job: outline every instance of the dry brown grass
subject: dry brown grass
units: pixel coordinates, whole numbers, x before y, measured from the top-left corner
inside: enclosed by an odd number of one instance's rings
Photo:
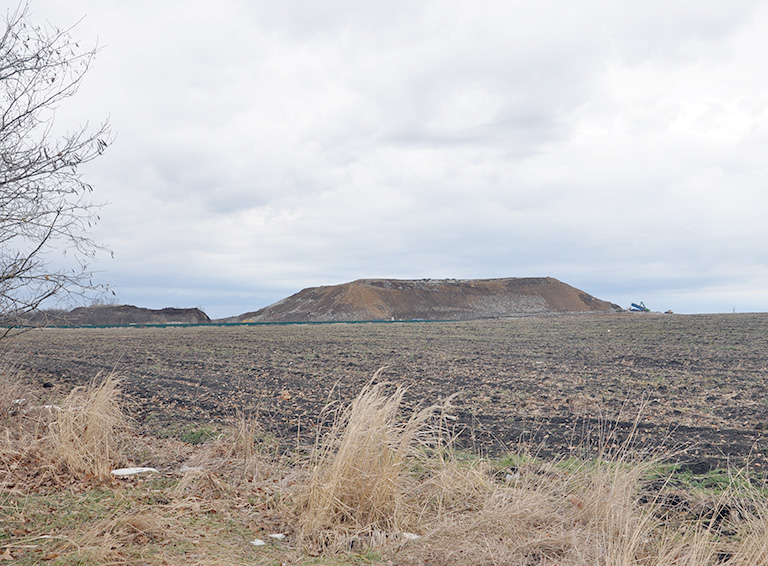
[[[545,462],[526,457],[513,473],[500,475],[486,459],[459,459],[444,445],[437,451],[431,415],[436,413],[435,406],[398,421],[403,395],[402,388],[388,394],[383,384],[367,386],[346,410],[339,413],[328,435],[320,442],[310,480],[298,499],[296,521],[301,541],[312,554],[375,548],[399,564],[464,565],[504,564],[515,565],[689,566],[768,564],[767,505],[764,491],[754,489],[745,497],[728,490],[703,503],[690,494],[678,506],[688,511],[677,518],[666,493],[672,490],[656,472],[661,461],[647,454],[633,455],[628,442],[620,446],[601,438],[598,458],[589,461]],[[423,535],[417,540],[406,540],[402,535],[408,531]],[[727,509],[728,521],[715,520]]]
[[[734,472],[733,486],[702,495],[687,491],[679,483],[659,477],[657,459],[632,455],[627,444],[592,460],[551,462],[523,455],[504,463],[455,452],[444,438],[440,405],[408,412],[403,409],[404,389],[382,384],[368,385],[348,407],[334,407],[330,429],[319,439],[310,462],[280,453],[274,446],[256,442],[264,437],[256,419],[241,417],[232,426],[197,447],[176,440],[143,438],[141,464],[165,468],[162,474],[121,480],[96,481],[125,459],[125,421],[119,401],[119,379],[111,375],[88,387],[75,389],[54,409],[4,412],[0,454],[0,521],[4,521],[0,552],[26,566],[39,563],[118,564],[202,564],[357,563],[356,553],[363,552],[370,563],[426,566],[506,564],[524,566],[751,566],[768,564],[768,502],[765,489]],[[254,548],[249,542],[275,532],[287,533],[288,541]],[[39,484],[45,475],[64,475],[66,490],[61,483]]]
[[[267,469],[266,464],[269,459],[266,455],[262,454],[256,442],[264,434],[257,420],[253,415],[246,415],[240,414],[224,431],[214,436],[202,444],[198,450],[182,464],[184,468],[200,471],[211,471],[225,475],[233,482],[243,486],[256,481]]]
[[[95,380],[87,387],[75,387],[65,399],[49,427],[49,437],[45,440],[52,448],[51,455],[55,463],[62,465],[71,473],[78,476],[103,480],[110,478],[110,472],[119,462],[121,456],[118,446],[119,438],[128,428],[128,423],[120,404],[120,380],[113,374],[109,374],[99,381]]]
[[[8,425],[8,419],[17,416],[25,407],[29,405],[33,398],[32,389],[19,370],[8,363],[0,363],[0,420],[4,425]]]
[[[0,437],[0,489],[27,489],[32,484],[44,482],[49,462],[46,458],[50,453],[49,447],[44,440],[47,435],[52,409],[40,405],[40,400],[23,374],[4,365],[0,373],[0,426],[2,430]]]
[[[32,442],[37,435],[30,432],[29,420],[25,411],[33,401],[32,389],[23,378],[22,374],[9,364],[0,364],[0,426],[2,430],[0,437],[0,486],[12,483],[15,470],[19,468],[20,462],[25,459],[26,447]]]
[[[374,546],[388,534],[397,534],[417,527],[421,509],[410,495],[417,485],[412,468],[423,464],[424,454],[423,447],[433,439],[428,423],[439,407],[433,406],[415,412],[403,423],[398,419],[405,390],[399,387],[387,395],[387,383],[367,385],[347,408],[336,413],[332,427],[318,443],[308,484],[299,497],[298,532],[303,544],[315,550],[328,547],[349,548],[357,539],[366,541],[365,546]]]
[[[744,566],[756,564],[768,564],[768,505],[757,509],[754,514],[746,518],[740,529],[742,535],[741,543],[733,548],[733,554],[729,564],[736,566]]]
[[[612,462],[565,471],[553,463],[541,463],[521,470],[513,481],[503,483],[488,475],[479,478],[475,471],[469,476],[458,471],[453,473],[449,489],[455,493],[468,483],[476,505],[467,506],[465,500],[460,498],[431,523],[423,539],[404,548],[399,555],[404,564],[543,564],[619,566],[641,564],[654,564],[654,545],[660,542],[655,531],[660,525],[653,512],[653,505],[640,505],[639,482],[645,471],[643,466],[619,466]]]
[[[24,388],[18,384],[19,375],[0,375],[5,393],[4,398],[12,399],[10,411],[4,411],[0,418],[3,429],[0,439],[0,487],[30,489],[44,485],[65,484],[84,479],[104,481],[110,479],[110,473],[123,459],[121,442],[130,427],[120,405],[119,380],[112,373],[100,380],[95,380],[87,387],[76,387],[58,404],[41,405],[28,385]],[[15,403],[15,399],[25,399],[24,403]]]
[[[422,539],[397,550],[397,563],[404,565],[474,565],[495,564],[522,565],[543,564],[565,566],[597,565],[610,566],[739,566],[768,564],[768,504],[765,488],[736,483],[718,493],[705,495],[673,490],[658,474],[658,461],[630,457],[626,454],[613,454],[612,458],[579,463],[530,460],[516,470],[513,478],[502,481],[477,462],[470,466],[448,461],[444,473],[450,477],[436,488],[438,493],[449,494],[440,513],[427,518]]]

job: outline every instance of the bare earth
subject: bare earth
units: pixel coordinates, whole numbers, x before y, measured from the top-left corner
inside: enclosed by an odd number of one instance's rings
[[[496,453],[523,448],[543,456],[581,455],[597,437],[620,441],[637,421],[636,448],[679,447],[679,459],[698,471],[731,463],[761,472],[766,468],[768,412],[768,314],[693,315],[621,314],[576,315],[468,322],[267,325],[259,326],[78,329],[45,329],[0,342],[0,359],[25,369],[37,385],[56,396],[102,372],[114,370],[124,378],[132,414],[143,429],[155,432],[219,422],[239,412],[257,411],[265,427],[287,442],[311,441],[321,408],[330,400],[350,400],[383,365],[382,379],[408,386],[410,403],[431,403],[458,392],[454,413],[463,444],[478,451]]]

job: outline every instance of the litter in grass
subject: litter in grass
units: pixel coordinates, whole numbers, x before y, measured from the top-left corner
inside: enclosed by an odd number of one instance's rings
[[[256,546],[260,546],[268,544],[263,540],[259,539],[255,539],[249,542],[253,545]]]
[[[159,470],[154,468],[144,467],[135,467],[131,468],[123,468],[112,470],[110,474],[120,477],[138,474],[148,472],[152,472],[159,473]]]
[[[281,541],[286,539],[286,535],[281,533],[277,533],[273,534],[270,534],[269,537],[270,537],[277,540],[281,540]]]

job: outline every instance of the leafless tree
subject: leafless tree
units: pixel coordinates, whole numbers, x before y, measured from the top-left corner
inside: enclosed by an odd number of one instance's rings
[[[71,38],[70,31],[35,25],[31,22],[29,4],[25,3],[5,15],[5,29],[0,38],[0,321],[20,321],[39,310],[43,302],[62,295],[87,293],[98,288],[92,281],[91,261],[100,247],[89,237],[90,229],[98,219],[97,212],[100,205],[91,201],[92,187],[83,179],[78,167],[100,156],[112,141],[107,121],[92,129],[87,123],[72,131],[56,134],[54,128],[55,111],[63,101],[75,95],[99,48],[83,49]],[[0,337],[8,334],[9,328],[0,328]]]

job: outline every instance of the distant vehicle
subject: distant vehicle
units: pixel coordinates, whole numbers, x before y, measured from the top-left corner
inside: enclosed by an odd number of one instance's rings
[[[640,304],[635,303],[631,303],[630,311],[641,312],[650,312],[650,309],[649,309],[645,306],[643,302],[638,303]]]

